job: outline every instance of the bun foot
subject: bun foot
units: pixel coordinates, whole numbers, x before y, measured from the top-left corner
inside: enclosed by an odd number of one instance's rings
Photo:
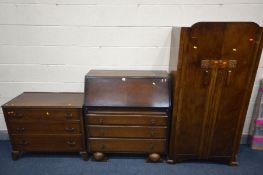
[[[88,153],[86,152],[80,152],[80,156],[81,155],[83,160],[86,161],[88,160]]]
[[[149,154],[147,163],[148,162],[160,162],[161,158],[160,154],[155,153],[150,153],[152,154]]]
[[[15,160],[13,161],[18,160],[19,157],[19,153],[21,152],[17,151],[12,151],[11,156],[12,154],[12,160]]]
[[[94,153],[93,154],[93,160],[98,161],[103,161],[107,158],[105,158],[105,154],[101,152],[96,152]]]

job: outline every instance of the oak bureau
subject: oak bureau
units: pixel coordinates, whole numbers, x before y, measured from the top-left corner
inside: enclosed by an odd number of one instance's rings
[[[85,99],[84,103],[85,123],[87,138],[87,144],[88,152],[93,153],[94,160],[104,160],[106,153],[140,153],[149,155],[148,161],[159,161],[162,155],[166,155],[168,142],[170,99],[170,80],[168,74],[163,71],[110,71],[92,70],[86,75],[85,88]]]

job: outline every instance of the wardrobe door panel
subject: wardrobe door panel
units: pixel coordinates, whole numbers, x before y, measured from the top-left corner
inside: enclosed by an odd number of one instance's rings
[[[178,106],[174,108],[173,115],[175,120],[172,124],[176,123],[176,132],[175,143],[173,146],[175,153],[173,154],[199,156],[200,150],[200,145],[203,144],[203,138],[207,132],[205,128],[208,111],[207,111],[210,98],[214,82],[212,81],[216,76],[215,72],[210,69],[205,69],[201,68],[201,62],[205,59],[219,59],[221,54],[222,41],[223,37],[222,26],[215,23],[212,27],[209,25],[201,25],[197,24],[189,30],[187,32],[187,36],[188,44],[184,46],[185,52],[181,67],[182,71],[177,76],[182,80],[178,86],[179,98]]]
[[[214,119],[215,123],[213,130],[210,156],[214,157],[223,156],[230,156],[234,152],[238,152],[235,149],[234,144],[239,144],[240,140],[241,131],[238,131],[239,124],[243,125],[243,121],[246,114],[245,112],[242,113],[243,108],[247,108],[247,101],[245,98],[246,93],[249,93],[249,98],[251,89],[248,88],[254,80],[251,80],[251,75],[255,66],[256,57],[255,53],[257,53],[258,45],[260,39],[258,33],[260,29],[255,23],[230,23],[226,25],[224,37],[224,44],[222,50],[222,59],[236,60],[236,67],[232,68],[219,70],[222,74],[217,78],[222,80],[217,85],[217,91],[220,91],[220,96],[218,96],[216,100],[218,106],[214,107],[217,109],[217,114]]]

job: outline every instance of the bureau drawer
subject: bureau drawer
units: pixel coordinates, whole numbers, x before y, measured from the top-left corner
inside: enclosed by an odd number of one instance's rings
[[[76,135],[11,135],[11,142],[14,150],[23,151],[29,151],[35,152],[33,151],[40,152],[69,152],[78,151],[84,149],[82,138],[83,137],[79,134],[74,134]]]
[[[166,126],[167,124],[167,118],[169,118],[165,115],[155,115],[157,116],[151,115],[144,115],[120,114],[113,114],[115,115],[109,114],[87,114],[86,117],[86,123],[87,123],[91,125],[142,125],[161,126]]]
[[[80,120],[81,113],[81,109],[8,109],[6,110],[5,111],[5,116],[7,120],[28,120],[37,121],[41,120],[42,121],[46,121],[51,120],[49,121],[64,120],[62,121],[69,120]]]
[[[80,123],[79,121],[63,122],[50,122],[46,121],[40,122],[22,121],[24,122],[18,121],[10,121],[9,124],[9,130],[10,134],[78,134],[81,132],[80,127]]]
[[[159,154],[165,153],[166,149],[166,140],[164,139],[114,139],[116,138],[108,139],[104,138],[102,139],[96,138],[92,139],[88,139],[89,147],[89,151],[92,152],[107,152],[134,153],[161,153]]]
[[[109,137],[128,138],[166,138],[166,134],[167,128],[165,127],[158,127],[138,126],[116,126],[98,125],[88,125],[87,128],[88,137]]]

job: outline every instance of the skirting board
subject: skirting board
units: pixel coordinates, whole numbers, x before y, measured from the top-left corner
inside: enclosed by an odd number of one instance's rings
[[[9,140],[9,137],[7,131],[0,131],[0,140]],[[242,135],[240,143],[243,144],[247,144],[248,142],[248,135]]]

